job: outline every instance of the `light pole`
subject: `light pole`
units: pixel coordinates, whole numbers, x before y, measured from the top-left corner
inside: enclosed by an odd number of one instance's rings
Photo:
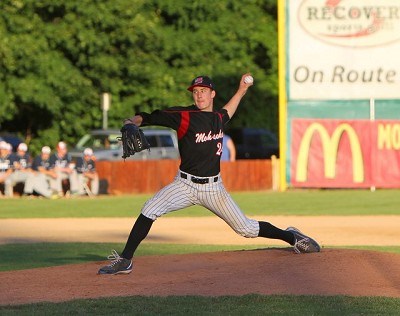
[[[108,125],[108,112],[110,107],[111,95],[108,93],[102,93],[101,107],[103,111],[103,130],[107,129]]]

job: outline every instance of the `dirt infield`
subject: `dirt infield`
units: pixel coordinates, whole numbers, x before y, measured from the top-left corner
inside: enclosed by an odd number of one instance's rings
[[[17,304],[49,301],[53,302],[66,301],[81,298],[93,298],[113,296],[151,295],[205,295],[210,296],[256,294],[334,295],[400,297],[400,254],[328,248],[333,245],[400,245],[400,216],[376,216],[369,217],[268,217],[271,222],[281,227],[288,224],[297,226],[320,241],[325,248],[319,254],[296,255],[282,243],[260,239],[247,239],[238,237],[220,220],[215,217],[199,218],[165,218],[156,223],[146,242],[164,243],[215,244],[254,244],[258,250],[236,251],[213,253],[139,257],[134,260],[134,271],[130,275],[116,276],[104,276],[96,275],[97,270],[107,262],[98,262],[0,273],[0,305]],[[81,241],[90,242],[124,242],[134,219],[102,219],[12,220],[0,220],[0,243]]]
[[[61,218],[59,219],[6,219],[0,220],[0,244],[42,242],[107,242],[124,243],[135,219],[131,218]],[[323,245],[327,246],[366,245],[388,246],[393,245],[400,245],[400,216],[278,216],[258,217],[257,220],[268,221],[279,227],[296,226],[306,233],[311,235]],[[235,245],[286,246],[283,242],[261,238],[247,239],[236,235],[227,224],[215,216],[193,218],[187,217],[164,217],[155,222],[145,242],[152,243],[201,244]]]
[[[374,296],[400,297],[400,255],[367,251],[325,249],[320,254],[296,255],[288,249],[263,249],[265,250],[242,251],[215,253],[140,257],[136,259],[134,271],[129,275],[106,276],[95,274],[103,262],[0,273],[1,284],[0,295],[0,304],[16,304],[47,301],[57,302],[83,298],[141,295],[147,296],[192,295],[211,296],[256,294],[329,295]]]

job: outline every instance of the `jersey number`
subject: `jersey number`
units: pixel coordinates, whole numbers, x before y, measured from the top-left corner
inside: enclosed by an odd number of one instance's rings
[[[222,147],[222,142],[218,142],[217,145],[217,150],[216,154],[219,156],[221,156],[222,152],[223,145]]]

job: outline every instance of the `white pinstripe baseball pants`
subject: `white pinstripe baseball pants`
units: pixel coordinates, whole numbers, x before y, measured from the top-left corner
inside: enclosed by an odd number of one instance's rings
[[[162,215],[194,205],[201,205],[208,209],[216,215],[221,218],[238,234],[244,237],[251,238],[258,237],[259,229],[259,222],[255,220],[246,217],[231,197],[223,185],[220,175],[218,175],[218,180],[214,183],[214,177],[209,178],[209,183],[203,184],[193,183],[191,179],[191,175],[186,173],[187,179],[181,178],[181,171],[179,171],[173,182],[163,188],[144,204],[141,213],[148,218],[155,220]]]

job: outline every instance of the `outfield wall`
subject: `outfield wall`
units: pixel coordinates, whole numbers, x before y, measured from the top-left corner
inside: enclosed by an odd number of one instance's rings
[[[100,161],[95,164],[98,171],[100,179],[108,180],[108,194],[154,193],[156,192],[173,180],[179,167],[179,160],[163,160],[131,161],[128,160],[115,162],[105,161]],[[262,160],[238,160],[234,162],[221,162],[221,173],[224,184],[228,191],[259,191],[272,189],[272,165],[271,160],[264,159]]]

